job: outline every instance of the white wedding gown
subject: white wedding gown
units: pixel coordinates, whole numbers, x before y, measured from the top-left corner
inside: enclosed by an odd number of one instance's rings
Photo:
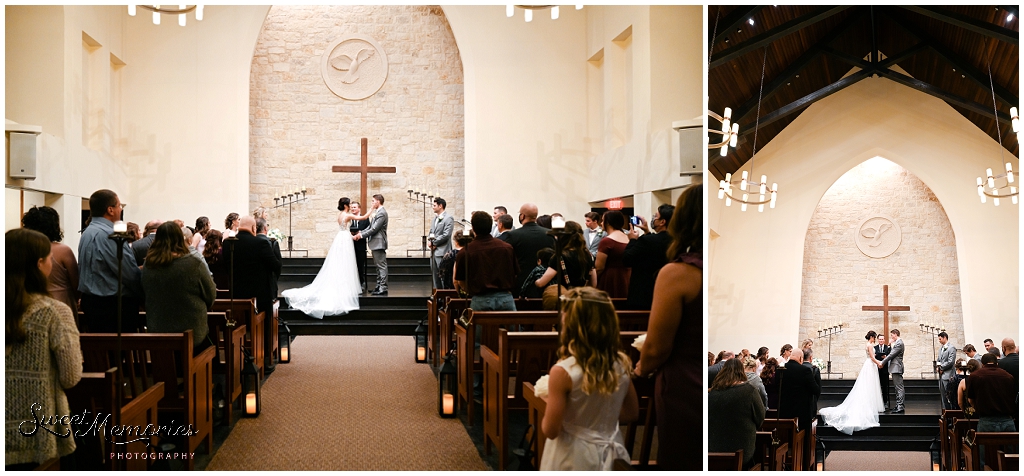
[[[873,350],[870,344],[865,349],[868,356],[851,391],[841,405],[834,407],[822,408],[819,413],[827,424],[850,436],[853,432],[879,426],[879,420],[878,413],[884,410],[880,387],[878,368],[871,358]]]
[[[349,227],[349,221],[344,221],[328,252],[321,269],[312,283],[302,288],[285,290],[281,293],[291,308],[297,309],[312,317],[321,319],[325,316],[342,315],[359,308],[359,296],[361,292],[361,285],[359,281],[353,242]]]

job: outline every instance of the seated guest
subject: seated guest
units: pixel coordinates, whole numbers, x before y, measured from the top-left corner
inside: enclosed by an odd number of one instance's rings
[[[712,384],[708,397],[708,428],[707,432],[709,452],[732,452],[743,449],[743,469],[747,470],[755,464],[754,457],[756,434],[765,419],[765,407],[757,389],[748,383],[741,364],[737,359],[728,360]]]
[[[236,236],[240,221],[238,213],[232,212],[225,218],[225,229],[222,233],[223,237],[226,238]]]
[[[768,403],[766,390],[760,377],[756,372],[757,365],[757,361],[748,355],[746,358],[742,359],[743,365],[743,369],[749,383],[759,390],[763,405],[767,408]]]
[[[189,245],[195,249],[202,255],[206,242],[206,235],[211,229],[210,223],[208,217],[202,216],[196,219],[195,233]]]
[[[163,223],[161,220],[152,220],[146,224],[142,238],[132,243],[131,247],[136,259],[136,263],[140,265],[144,263],[145,256],[152,242],[155,238],[156,229]]]
[[[53,298],[69,306],[73,315],[77,320],[77,303],[80,294],[78,290],[79,282],[79,271],[78,264],[72,249],[66,245],[62,244],[63,233],[60,227],[60,217],[56,210],[48,206],[32,207],[22,218],[22,227],[42,233],[51,241],[52,270],[48,280],[48,291]]]
[[[533,298],[535,299],[543,297],[543,290],[547,288],[538,288],[534,283],[541,278],[548,269],[548,265],[555,253],[554,249],[550,248],[545,248],[537,252],[537,266],[533,269],[525,282],[524,282],[519,294],[524,298]],[[554,284],[554,280],[548,282],[548,287]]]
[[[496,227],[497,235],[493,237],[506,242],[509,232],[513,229],[513,220],[511,216],[506,214],[501,214],[498,218],[496,222]]]
[[[759,375],[765,388],[767,396],[767,408],[774,409],[778,409],[779,397],[779,386],[781,375],[777,373],[779,367],[776,358],[769,358],[763,367],[762,371]]]
[[[570,289],[587,285],[593,286],[597,277],[590,255],[583,242],[581,225],[570,220],[565,226],[564,232],[556,236],[562,251],[562,257],[552,256],[547,269],[542,277],[533,282],[535,286],[543,289],[544,309],[553,310],[557,308],[558,290],[559,282],[563,295]],[[550,287],[551,282],[556,285]]]
[[[147,327],[149,332],[162,333],[193,331],[193,356],[213,344],[208,337],[207,312],[212,308],[216,295],[216,287],[203,261],[194,257],[186,245],[180,228],[172,223],[165,223],[158,228],[156,237],[148,252],[142,275],[142,280],[145,296]]]
[[[72,415],[64,391],[74,386],[81,380],[83,362],[79,334],[70,307],[48,295],[48,276],[53,266],[51,259],[52,240],[41,233],[27,229],[12,229],[5,234],[6,260],[5,266],[6,298],[5,318],[6,322],[5,393],[6,428],[5,439],[5,470],[29,470],[50,459],[70,455],[76,448],[74,438],[59,438],[55,435],[70,432],[70,425],[57,422],[27,437],[19,432],[22,422],[32,422],[39,418],[51,418],[56,415]],[[30,431],[30,424],[23,428]]]
[[[599,243],[598,252],[595,257],[595,265],[598,277],[598,288],[605,291],[613,298],[628,298],[631,269],[625,265],[624,256],[629,239],[622,230],[625,226],[625,217],[620,211],[610,211],[605,213],[603,220],[604,229],[607,234]]]
[[[210,270],[217,289],[221,289],[226,290],[230,289],[230,270],[228,266],[228,261],[223,255],[222,235],[220,231],[214,230],[210,230],[207,235],[207,243],[204,249],[203,257]]]

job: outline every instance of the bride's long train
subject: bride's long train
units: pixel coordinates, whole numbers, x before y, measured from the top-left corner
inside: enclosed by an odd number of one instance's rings
[[[878,368],[871,359],[867,359],[864,364],[852,389],[840,406],[823,408],[818,412],[827,424],[850,436],[853,432],[879,426],[879,419],[878,414],[884,410],[881,393]]]
[[[319,272],[312,283],[302,288],[285,290],[281,294],[292,308],[297,309],[312,317],[321,319],[326,315],[343,315],[353,310],[359,309],[359,297],[361,290],[357,269],[353,242],[347,226],[343,226],[336,237]]]

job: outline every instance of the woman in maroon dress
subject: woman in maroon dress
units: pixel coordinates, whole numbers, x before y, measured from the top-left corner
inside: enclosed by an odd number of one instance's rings
[[[655,401],[659,447],[657,458],[659,470],[702,470],[704,460],[703,445],[703,373],[707,368],[700,366],[703,349],[703,314],[702,303],[703,185],[695,185],[685,190],[679,198],[668,230],[673,239],[668,255],[673,261],[662,268],[657,277],[647,336],[636,371],[637,375],[649,375],[657,373],[655,387]]]
[[[607,236],[600,241],[598,247],[598,252],[595,258],[595,265],[598,276],[597,288],[609,294],[610,298],[626,298],[628,294],[629,282],[631,268],[625,266],[623,259],[626,247],[629,242],[629,238],[622,230],[625,225],[625,217],[620,211],[610,211],[605,213],[602,221]]]

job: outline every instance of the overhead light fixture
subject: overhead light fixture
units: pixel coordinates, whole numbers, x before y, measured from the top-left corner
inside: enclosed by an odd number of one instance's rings
[[[982,204],[987,203],[987,198],[992,198],[994,206],[999,206],[1001,199],[1009,198],[1014,205],[1018,205],[1018,194],[1011,163],[1005,162],[1005,172],[995,176],[991,168],[986,168],[986,179],[977,176],[977,189]],[[988,66],[990,81],[990,90],[992,95],[994,116],[1001,159],[999,163],[1003,163],[1003,148],[997,108],[994,91],[994,82],[991,74],[991,61]],[[1011,107],[1011,124],[1015,134],[1019,129],[1019,120],[1016,107]]]
[[[516,7],[517,8],[524,10],[524,20],[527,22],[532,22],[533,18],[533,12],[536,10],[551,10],[551,20],[557,20],[560,16],[560,8],[556,5],[506,5],[506,17],[510,18],[514,16]],[[575,10],[581,10],[584,5],[575,5]]]
[[[751,19],[748,19],[748,23],[752,26],[754,25],[754,21],[753,18],[749,18]]]
[[[533,18],[533,11],[529,9],[525,11],[524,17],[526,22],[531,22]]]
[[[722,157],[726,156],[729,148],[735,148],[738,141],[738,133],[739,127],[737,123],[731,122],[732,111],[730,107],[726,107],[722,116],[710,110],[707,111],[707,114],[721,123],[721,130],[709,128],[708,132],[711,134],[717,134],[722,136],[721,142],[708,144],[708,149],[713,149],[718,148]]]
[[[584,6],[582,5],[575,5],[575,9],[578,10],[584,9],[583,8]]]
[[[506,5],[506,16],[510,18],[514,16],[515,9],[514,5]]]
[[[1015,16],[1013,13],[1009,13],[1007,16],[1007,21],[1010,22],[1014,20]]]
[[[559,17],[559,6],[555,6],[551,8],[551,19],[556,21]]]
[[[128,12],[129,16],[136,16],[138,7],[152,12],[152,20],[155,25],[161,25],[161,16],[165,14],[178,16],[178,24],[183,27],[186,26],[186,14],[194,11],[197,21],[203,21],[203,5],[178,5],[176,8],[158,5],[128,5]]]

